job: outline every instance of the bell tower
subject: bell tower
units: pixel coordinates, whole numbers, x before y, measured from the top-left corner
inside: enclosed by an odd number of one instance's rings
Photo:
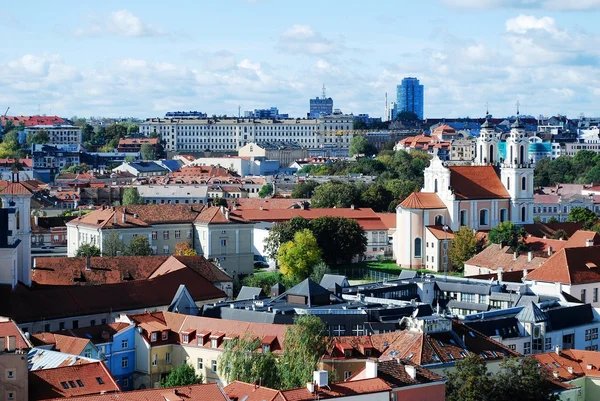
[[[517,102],[517,114],[515,122],[511,126],[511,130],[509,135],[506,140],[506,157],[501,166],[501,180],[511,197],[511,207],[510,220],[518,224],[529,224],[533,223],[533,187],[534,165],[528,154],[529,148],[529,139],[526,134],[525,127],[520,118],[519,105]]]
[[[474,165],[482,166],[496,163],[498,160],[498,137],[495,131],[495,126],[488,120],[490,119],[489,110],[486,110],[486,118],[484,122],[481,126],[480,134],[476,142],[475,157]]]

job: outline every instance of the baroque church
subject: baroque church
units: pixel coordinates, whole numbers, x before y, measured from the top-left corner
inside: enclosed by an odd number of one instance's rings
[[[412,193],[396,209],[397,232],[394,241],[394,253],[399,267],[418,269],[425,268],[434,271],[443,271],[446,265],[450,267],[446,251],[455,231],[464,225],[478,231],[488,231],[502,222],[511,220],[517,224],[533,224],[533,189],[534,165],[532,161],[527,159],[529,142],[517,111],[517,117],[506,140],[506,158],[499,157],[499,137],[488,118],[482,125],[480,135],[476,142],[475,159],[470,166],[452,166],[435,156],[424,172],[424,186],[421,191]]]

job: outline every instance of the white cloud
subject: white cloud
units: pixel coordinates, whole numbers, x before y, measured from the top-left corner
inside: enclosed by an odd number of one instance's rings
[[[561,11],[575,11],[600,9],[600,0],[440,0],[445,4],[449,6],[462,9],[477,10],[484,10],[496,8],[536,9],[543,9]]]
[[[343,48],[342,44],[330,39],[326,38],[322,34],[317,32],[309,25],[295,24],[282,33],[278,44],[278,48],[285,52],[294,53],[306,53],[314,55],[322,55],[340,52]]]
[[[513,32],[519,34],[524,34],[531,30],[538,29],[554,34],[558,33],[554,18],[548,17],[536,18],[535,16],[525,15],[520,15],[506,21],[506,32]]]
[[[134,37],[149,37],[162,36],[168,34],[160,27],[144,22],[138,17],[127,10],[120,10],[112,12],[106,16],[91,16],[87,26],[76,29],[75,36],[111,36]]]

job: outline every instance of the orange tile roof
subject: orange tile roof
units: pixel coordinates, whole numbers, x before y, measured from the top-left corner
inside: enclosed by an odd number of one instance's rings
[[[427,226],[427,229],[439,240],[451,239],[454,238],[454,234],[452,230],[448,227],[446,232],[443,230],[443,226]]]
[[[158,138],[120,138],[119,141],[118,145],[120,146],[125,145],[133,145],[150,144],[155,145],[159,142]]]
[[[600,245],[600,236],[596,231],[577,230],[574,234],[570,236],[568,240],[566,241],[565,248],[576,247],[583,247],[587,245],[587,240],[591,240],[594,245]]]
[[[7,182],[7,185],[3,186],[0,190],[1,195],[2,194],[15,195],[31,195],[32,193],[23,183],[19,182]]]
[[[509,199],[510,195],[502,183],[494,167],[492,166],[450,166],[450,185],[454,191],[455,195],[457,199]]]
[[[396,217],[397,219],[396,213],[377,213],[383,224],[389,229],[395,229],[396,227],[396,222],[397,224]]]
[[[91,363],[31,371],[29,373],[29,400],[35,401],[56,398],[79,396],[94,394],[120,392],[120,388],[107,369],[103,362],[93,362]]]
[[[215,383],[202,384],[181,386],[172,389],[166,388],[161,388],[140,390],[123,392],[84,396],[80,397],[70,397],[68,401],[169,401],[179,401],[183,400],[204,401],[230,401],[227,397],[222,389]]]
[[[403,387],[422,384],[426,383],[439,382],[440,385],[444,385],[445,381],[444,377],[435,373],[428,369],[407,360],[397,359],[391,359],[393,360],[377,361],[377,376],[383,380],[392,387]],[[362,368],[348,379],[348,381],[353,381],[367,378],[366,368]],[[416,367],[416,376],[414,379],[406,372],[405,365]]]
[[[36,345],[53,345],[53,350],[74,355],[81,355],[86,347],[90,344],[90,340],[88,339],[74,337],[57,333],[52,333],[41,332],[32,335],[32,342]]]
[[[550,352],[532,355],[531,358],[535,358],[548,372],[557,372],[558,376],[557,380],[563,382],[572,380],[583,376],[595,378],[600,378],[600,352],[596,351],[578,350],[573,349],[561,350],[559,354],[555,352]],[[572,373],[568,371],[572,367]]]
[[[15,337],[15,350],[26,350],[32,348],[32,344],[18,327],[14,321],[10,319],[6,318],[0,317],[0,338]],[[5,350],[3,348],[0,352]]]
[[[248,223],[237,213],[233,212],[229,212],[226,208],[216,207],[207,207],[199,214],[195,220],[195,222],[201,223],[212,224],[239,224]],[[229,214],[229,218],[227,218],[227,214]]]
[[[195,271],[208,280],[213,283],[222,282],[227,282],[232,281],[232,278],[204,257],[199,255],[195,256],[185,256],[173,255],[167,259],[164,263],[151,274],[150,278],[186,267]]]
[[[309,199],[278,198],[265,199],[259,198],[238,198],[228,200],[228,204],[232,210],[240,210],[259,209],[268,210],[291,209],[296,207],[300,208],[305,203],[309,202]]]
[[[223,389],[229,398],[234,399],[248,401],[275,401],[284,400],[281,391],[258,385],[242,382],[235,380]]]
[[[354,381],[335,383],[331,383],[326,387],[322,387],[315,389],[316,395],[310,392],[304,387],[282,391],[285,400],[290,401],[311,401],[315,399],[326,399],[338,397],[349,397],[358,395],[391,391],[391,387],[385,383],[382,379],[377,378],[367,379]]]
[[[479,253],[465,262],[465,265],[469,265],[494,270],[501,268],[506,272],[528,270],[530,271],[539,267],[546,261],[546,258],[535,255],[529,263],[527,253],[519,253],[515,261],[513,250],[508,246],[503,247],[499,244],[490,244]]]
[[[546,260],[540,267],[528,274],[527,279],[548,282],[555,282],[574,285],[578,284],[593,283],[600,282],[600,246],[593,246],[589,247],[564,248],[559,251]]]
[[[436,193],[420,192],[413,192],[399,205],[406,209],[446,209],[446,205],[442,201]]]

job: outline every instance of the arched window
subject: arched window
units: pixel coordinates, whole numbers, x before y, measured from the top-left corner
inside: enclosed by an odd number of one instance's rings
[[[19,230],[20,228],[20,215],[19,210],[16,210],[15,216],[16,220],[16,229]]]
[[[414,241],[414,258],[421,258],[422,256],[422,242],[421,238],[416,237]]]
[[[467,226],[467,211],[465,210],[461,210],[460,213],[460,225],[463,226]]]
[[[507,221],[508,219],[508,210],[503,208],[503,209],[500,210],[500,221],[501,223]]]
[[[438,182],[437,177],[434,181],[434,192],[437,193],[438,191]]]
[[[479,215],[479,225],[483,225],[484,226],[489,224],[489,211],[486,209],[481,209]]]
[[[507,190],[510,190],[510,177],[507,177]]]
[[[526,190],[527,186],[527,182],[526,177],[522,177],[522,186],[521,184],[522,190]]]
[[[526,221],[526,209],[527,208],[523,207],[521,209],[521,221],[524,222]]]
[[[484,146],[480,145],[479,150],[479,155],[480,163],[484,162],[483,161],[483,147]]]
[[[490,145],[489,160],[490,163],[493,163],[494,161],[494,146],[492,145]]]
[[[510,149],[510,155],[509,162],[512,163],[513,163],[513,156],[514,158],[513,151],[513,147],[511,144]]]
[[[444,220],[442,215],[436,215],[434,221],[434,225],[438,226],[442,226],[444,224]]]
[[[520,164],[523,164],[525,159],[525,157],[523,156],[525,156],[524,152],[525,150],[524,145],[521,145],[520,148]]]

